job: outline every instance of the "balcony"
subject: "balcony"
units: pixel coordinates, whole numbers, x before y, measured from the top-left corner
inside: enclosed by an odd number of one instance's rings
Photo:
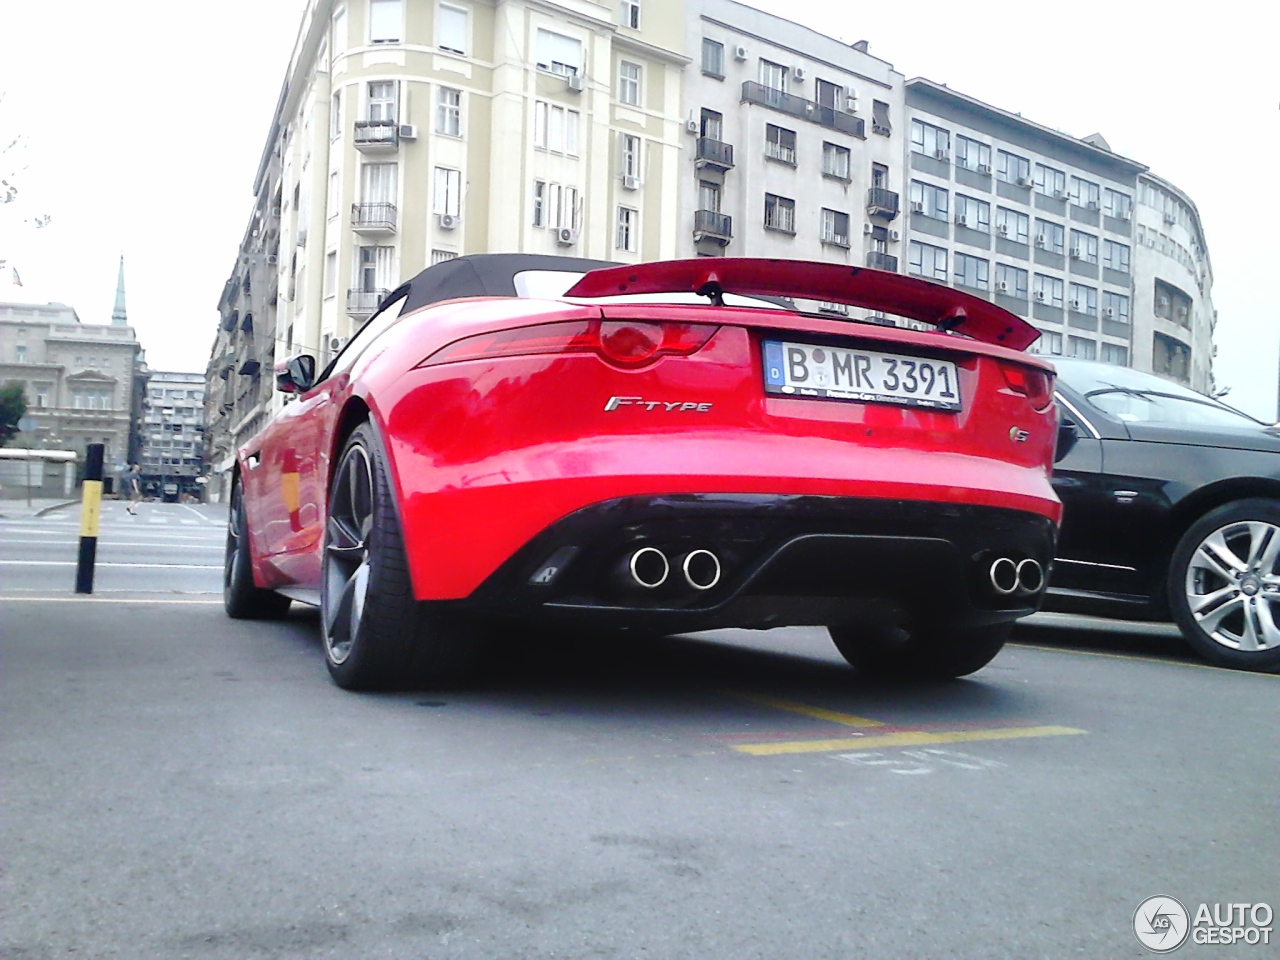
[[[399,130],[397,121],[383,120],[368,120],[364,121],[356,121],[354,125],[354,144],[358,150],[368,153],[382,153],[393,152],[398,148]]]
[[[878,251],[869,251],[866,256],[866,265],[871,268],[883,270],[896,273],[898,270],[898,258],[893,255]]]
[[[867,212],[869,216],[883,216],[890,220],[895,219],[899,213],[900,198],[897,192],[880,187],[873,187],[868,190],[867,203]]]
[[[347,315],[354,317],[366,317],[375,312],[381,302],[389,293],[389,289],[362,290],[350,289],[347,292]]]
[[[859,118],[812,101],[751,81],[745,81],[742,88],[741,101],[765,106],[779,111],[849,135],[865,139],[865,121]]]
[[[718,242],[722,245],[727,244],[732,238],[732,220],[730,216],[706,209],[699,209],[694,212],[694,237],[695,241],[706,239]]]
[[[352,204],[351,221],[352,229],[357,233],[368,235],[395,235],[397,224],[397,209],[394,204],[386,202]]]
[[[715,139],[701,137],[696,141],[695,167],[707,167],[721,171],[726,171],[734,167],[733,146]]]

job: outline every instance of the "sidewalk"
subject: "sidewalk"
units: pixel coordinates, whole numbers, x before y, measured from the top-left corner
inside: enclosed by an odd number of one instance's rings
[[[0,519],[19,519],[43,516],[54,511],[65,509],[69,510],[78,509],[81,501],[77,499],[66,499],[32,498],[29,507],[26,498],[0,500]]]

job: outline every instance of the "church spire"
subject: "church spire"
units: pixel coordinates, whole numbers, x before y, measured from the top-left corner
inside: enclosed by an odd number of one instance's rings
[[[117,288],[114,307],[111,318],[111,325],[116,326],[127,326],[127,317],[125,303],[124,268],[122,253],[120,259]]]

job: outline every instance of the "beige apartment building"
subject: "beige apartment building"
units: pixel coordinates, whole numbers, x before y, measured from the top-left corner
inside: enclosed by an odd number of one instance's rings
[[[683,0],[311,0],[305,12],[254,185],[255,206],[220,304],[221,323],[208,370],[211,455],[215,471],[228,468],[234,444],[252,435],[278,402],[271,392],[276,355],[313,352],[323,365],[392,288],[430,264],[472,252],[533,252],[633,261],[669,258],[677,254],[676,196],[686,135],[680,100],[686,57]]]

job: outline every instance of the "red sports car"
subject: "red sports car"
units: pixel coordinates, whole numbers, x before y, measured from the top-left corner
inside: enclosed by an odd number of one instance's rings
[[[328,667],[339,686],[355,689],[456,682],[477,665],[486,625],[519,620],[656,634],[725,627],[826,626],[842,656],[861,669],[950,678],[980,669],[1000,650],[1014,621],[1036,610],[1044,588],[1061,508],[1049,481],[1057,436],[1052,367],[1023,351],[1039,336],[1029,324],[984,300],[924,280],[830,263],[720,258],[624,265],[529,255],[466,256],[429,268],[393,292],[323,372],[309,355],[292,358],[278,370],[278,389],[296,395],[259,435],[237,452],[225,570],[225,605],[231,617],[281,617],[293,599],[319,604]],[[798,310],[790,298],[860,307],[916,320],[915,329]]]

